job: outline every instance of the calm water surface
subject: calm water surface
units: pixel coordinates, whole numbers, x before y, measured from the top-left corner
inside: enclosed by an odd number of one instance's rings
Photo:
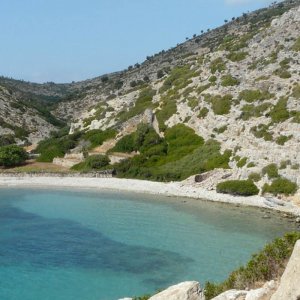
[[[202,201],[132,194],[125,194],[94,191],[11,189],[0,189],[0,300],[7,300],[115,300],[120,297],[140,295],[186,280],[196,280],[202,282],[209,280],[219,281],[225,278],[229,272],[249,259],[252,253],[263,247],[265,243],[293,228],[291,224],[275,215],[270,219],[263,219],[265,213],[255,209],[248,209]]]

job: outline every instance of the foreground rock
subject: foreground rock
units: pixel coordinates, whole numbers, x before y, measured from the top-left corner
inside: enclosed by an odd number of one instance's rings
[[[149,300],[203,300],[205,299],[203,290],[201,288],[199,283],[194,281],[190,281],[192,282],[183,282],[177,285],[172,286],[165,290],[151,297]]]
[[[279,287],[275,294],[271,298],[271,300],[282,300],[286,299],[295,300],[300,300],[300,240],[298,240],[295,246],[294,250],[283,275],[281,279]]]

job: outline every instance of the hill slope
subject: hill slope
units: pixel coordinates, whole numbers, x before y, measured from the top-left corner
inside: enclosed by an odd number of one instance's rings
[[[300,96],[300,17],[299,0],[286,1],[235,19],[218,28],[194,37],[186,42],[148,58],[144,63],[131,66],[125,71],[106,75],[86,81],[65,85],[50,84],[29,90],[30,95],[35,95],[40,103],[45,101],[45,96],[52,98],[56,103],[50,107],[51,113],[55,118],[66,120],[71,126],[71,132],[113,129],[119,132],[111,148],[126,135],[133,133],[141,121],[146,122],[151,125],[161,140],[155,139],[155,145],[159,145],[161,151],[150,155],[142,145],[134,150],[142,151],[142,156],[128,160],[138,169],[144,168],[144,174],[130,173],[131,177],[159,179],[160,173],[154,176],[150,164],[161,171],[173,168],[177,170],[188,165],[193,167],[189,172],[185,172],[174,178],[182,179],[194,172],[208,171],[216,167],[230,167],[231,178],[246,179],[255,172],[259,187],[273,179],[269,169],[300,184],[299,166],[300,156],[299,136],[300,110],[299,100]],[[187,147],[189,142],[185,141],[181,152],[171,149],[174,130],[180,123],[184,128],[180,127],[181,133],[198,141],[191,148]],[[207,155],[203,168],[194,168],[195,162],[208,153],[204,152],[204,145],[218,163],[208,166],[207,161],[212,157]],[[36,127],[41,132],[39,137],[47,135],[52,127],[41,123]],[[28,93],[28,85],[18,85],[18,93]],[[200,139],[194,137],[188,128],[193,129]],[[134,166],[125,165],[123,170]],[[261,181],[258,176],[264,177]],[[148,135],[154,137],[154,133]]]

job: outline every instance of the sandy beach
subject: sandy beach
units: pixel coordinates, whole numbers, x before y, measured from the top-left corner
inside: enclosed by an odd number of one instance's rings
[[[273,198],[272,199],[259,196],[243,197],[217,193],[216,191],[209,191],[194,184],[187,182],[177,182],[165,183],[140,180],[127,179],[109,178],[97,178],[75,177],[43,177],[25,176],[21,177],[9,176],[0,176],[0,187],[38,187],[42,188],[57,187],[61,188],[66,187],[71,188],[69,187],[106,190],[123,191],[159,195],[181,197],[187,197],[195,199],[202,199],[217,202],[221,202],[225,203],[271,209],[300,216],[300,208],[291,202],[288,202]]]

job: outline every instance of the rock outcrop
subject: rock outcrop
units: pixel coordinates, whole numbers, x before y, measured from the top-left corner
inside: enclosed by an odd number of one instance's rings
[[[285,271],[280,281],[280,284],[278,289],[275,293],[271,298],[271,300],[300,300],[300,239],[296,244],[294,250],[290,259],[288,263]]]
[[[192,282],[183,282],[177,285],[172,286],[165,290],[151,297],[149,300],[204,300],[204,294],[202,289],[201,288],[199,283],[194,281],[190,281]]]

